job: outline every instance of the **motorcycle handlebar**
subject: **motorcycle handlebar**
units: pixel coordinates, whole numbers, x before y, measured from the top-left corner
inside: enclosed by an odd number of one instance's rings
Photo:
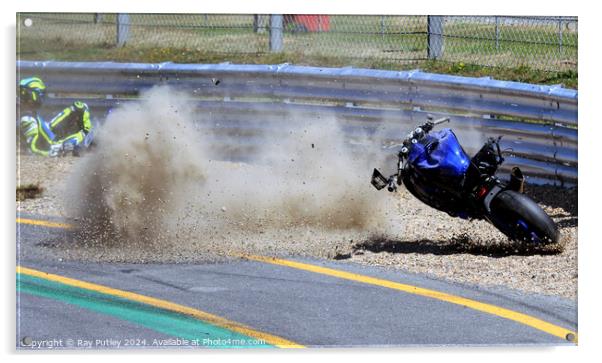
[[[445,122],[450,122],[450,118],[448,117],[445,117],[441,118],[435,121],[432,121],[433,125],[435,126]]]
[[[445,117],[432,121],[432,117],[429,117],[429,120],[424,124],[419,126],[413,131],[409,134],[407,138],[403,141],[402,145],[407,149],[411,144],[413,140],[417,140],[421,139],[424,135],[429,133],[435,126],[441,124],[445,122],[450,122],[450,117]]]
[[[443,117],[432,122],[432,118],[428,120],[425,124],[421,125],[420,128],[426,133],[430,132],[434,127],[435,126],[441,124],[445,122],[449,122],[451,118],[447,117]]]

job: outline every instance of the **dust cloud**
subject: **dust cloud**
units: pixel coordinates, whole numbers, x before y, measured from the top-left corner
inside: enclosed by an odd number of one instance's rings
[[[80,225],[68,247],[71,257],[86,259],[132,262],[174,262],[208,260],[243,253],[295,254],[332,257],[350,243],[375,235],[394,235],[397,223],[395,216],[397,199],[387,193],[374,190],[369,181],[372,169],[385,156],[350,148],[334,116],[323,115],[318,118],[307,119],[291,113],[285,116],[280,127],[262,129],[254,138],[253,152],[245,155],[248,162],[233,162],[232,149],[220,149],[221,136],[211,127],[200,127],[201,110],[195,108],[188,95],[160,86],[144,93],[139,101],[123,105],[111,112],[97,132],[95,149],[81,158],[69,179],[69,192],[64,201]]]

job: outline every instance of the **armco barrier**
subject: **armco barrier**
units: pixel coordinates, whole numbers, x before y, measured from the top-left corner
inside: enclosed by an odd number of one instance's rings
[[[292,114],[308,118],[329,116],[341,121],[348,138],[362,137],[364,146],[377,147],[397,141],[413,126],[424,121],[426,113],[448,116],[468,152],[474,152],[487,136],[502,136],[502,146],[510,151],[504,171],[513,165],[520,165],[533,183],[547,183],[564,186],[577,184],[577,123],[578,91],[556,86],[544,86],[496,80],[424,73],[420,71],[392,71],[344,68],[322,68],[287,65],[181,64],[166,63],[152,64],[102,62],[54,62],[18,61],[17,65],[18,77],[40,75],[47,83],[50,99],[47,106],[54,111],[72,101],[75,96],[84,98],[97,115],[121,102],[128,102],[142,91],[156,85],[170,85],[180,90],[185,90],[198,101],[200,123],[207,127],[211,127],[224,134],[224,143],[234,146],[247,145],[252,152],[252,145],[261,141],[262,130],[279,128],[285,131],[288,116]],[[380,136],[366,139],[371,134]]]

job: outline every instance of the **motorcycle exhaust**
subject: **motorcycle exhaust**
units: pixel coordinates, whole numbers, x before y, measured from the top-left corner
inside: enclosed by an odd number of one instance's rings
[[[524,176],[520,168],[516,167],[513,167],[511,171],[510,180],[509,184],[508,185],[508,189],[513,190],[520,193],[524,193]]]

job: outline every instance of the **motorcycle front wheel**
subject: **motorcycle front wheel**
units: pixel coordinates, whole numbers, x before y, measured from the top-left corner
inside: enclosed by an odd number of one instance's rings
[[[491,202],[490,208],[491,212],[490,219],[493,225],[511,239],[536,244],[554,244],[558,242],[559,238],[559,232],[557,227],[553,220],[546,214],[540,206],[531,199],[523,194],[510,190],[506,190],[498,194]]]

